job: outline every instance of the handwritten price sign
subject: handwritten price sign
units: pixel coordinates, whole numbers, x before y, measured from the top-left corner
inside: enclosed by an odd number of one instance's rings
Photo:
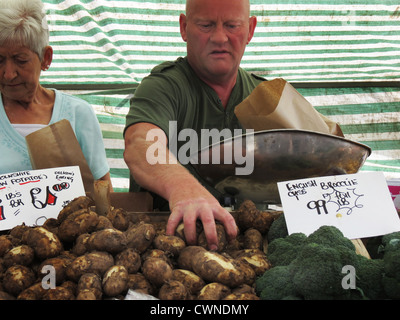
[[[8,230],[17,225],[24,223],[29,226],[42,225],[49,218],[56,218],[64,206],[76,197],[85,195],[84,188],[79,168],[78,166],[69,167],[24,171],[0,175],[0,230]]]
[[[355,174],[313,178],[281,182],[277,183],[289,233],[301,232],[307,235],[318,229],[321,225],[333,225],[340,229],[346,237],[353,239],[377,236],[400,230],[400,220],[391,197],[386,180],[382,173],[376,172],[364,172]]]

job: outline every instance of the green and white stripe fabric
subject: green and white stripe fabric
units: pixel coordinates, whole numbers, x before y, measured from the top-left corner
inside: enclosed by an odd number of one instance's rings
[[[327,0],[253,0],[251,6],[252,14],[257,16],[258,22],[255,35],[247,49],[242,64],[244,68],[270,78],[281,77],[291,82],[319,81],[380,81],[397,80],[400,74],[400,12],[398,0],[341,0],[333,1]],[[43,82],[60,84],[97,83],[139,83],[148,73],[153,66],[165,60],[170,60],[185,54],[185,44],[180,37],[178,18],[180,13],[184,11],[185,0],[150,0],[146,1],[120,0],[68,0],[62,1],[44,0],[48,14],[51,42],[55,50],[54,62],[51,69],[43,77]]]
[[[241,66],[268,79],[283,78],[293,83],[304,96],[322,113],[340,123],[347,138],[368,144],[374,151],[362,170],[383,171],[388,179],[400,178],[400,83],[400,8],[397,0],[338,0],[334,2],[325,0],[251,0],[251,10],[258,20],[255,36],[247,48]],[[95,110],[102,128],[115,191],[127,191],[129,184],[129,173],[122,157],[124,147],[122,133],[129,104],[129,99],[134,93],[135,88],[154,66],[161,62],[185,55],[186,47],[180,36],[178,18],[185,8],[185,0],[67,0],[63,1],[43,0],[47,11],[51,45],[54,49],[54,58],[51,68],[42,74],[41,80],[42,84],[72,93],[90,102]]]

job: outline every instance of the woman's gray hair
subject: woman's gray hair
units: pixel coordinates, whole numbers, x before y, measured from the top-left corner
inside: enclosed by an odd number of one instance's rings
[[[45,47],[49,45],[49,31],[46,19],[46,14],[42,0],[0,0],[0,46],[11,44],[21,45],[27,47],[34,52],[37,53],[42,62]]]

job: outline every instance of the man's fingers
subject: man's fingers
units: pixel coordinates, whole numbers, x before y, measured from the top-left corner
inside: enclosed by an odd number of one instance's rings
[[[215,219],[212,211],[204,211],[200,216],[203,226],[203,230],[205,234],[205,236],[207,240],[208,248],[211,250],[217,250],[218,248],[218,237],[216,228]]]
[[[238,232],[238,228],[236,224],[236,222],[233,216],[226,210],[222,208],[220,208],[222,209],[217,211],[219,212],[215,214],[215,219],[221,222],[224,226],[227,237],[229,241],[230,241],[236,238]]]
[[[196,245],[197,243],[197,235],[196,228],[197,214],[193,213],[188,213],[184,215],[183,219],[184,225],[184,231],[185,237],[187,244],[192,245]]]
[[[238,229],[234,218],[228,211],[221,207],[213,207],[203,202],[191,202],[184,205],[181,204],[172,209],[167,225],[166,232],[167,235],[174,235],[177,227],[183,220],[185,238],[188,245],[193,245],[197,244],[197,240],[196,223],[198,219],[201,220],[209,250],[218,250],[218,237],[215,220],[217,220],[223,224],[226,232],[227,238],[230,241],[234,239],[237,235]]]
[[[172,211],[168,219],[166,230],[166,234],[169,235],[174,235],[177,227],[180,223],[181,222],[183,217],[182,216],[178,211]]]

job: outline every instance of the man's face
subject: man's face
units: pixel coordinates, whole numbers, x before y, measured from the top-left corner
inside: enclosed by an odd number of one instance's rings
[[[187,15],[181,15],[180,20],[182,39],[187,42],[187,54],[189,62],[192,67],[203,80],[214,81],[235,76],[246,47],[253,35],[256,23],[256,17],[249,18],[249,6],[247,1],[243,0],[191,0],[188,5],[187,10]]]

